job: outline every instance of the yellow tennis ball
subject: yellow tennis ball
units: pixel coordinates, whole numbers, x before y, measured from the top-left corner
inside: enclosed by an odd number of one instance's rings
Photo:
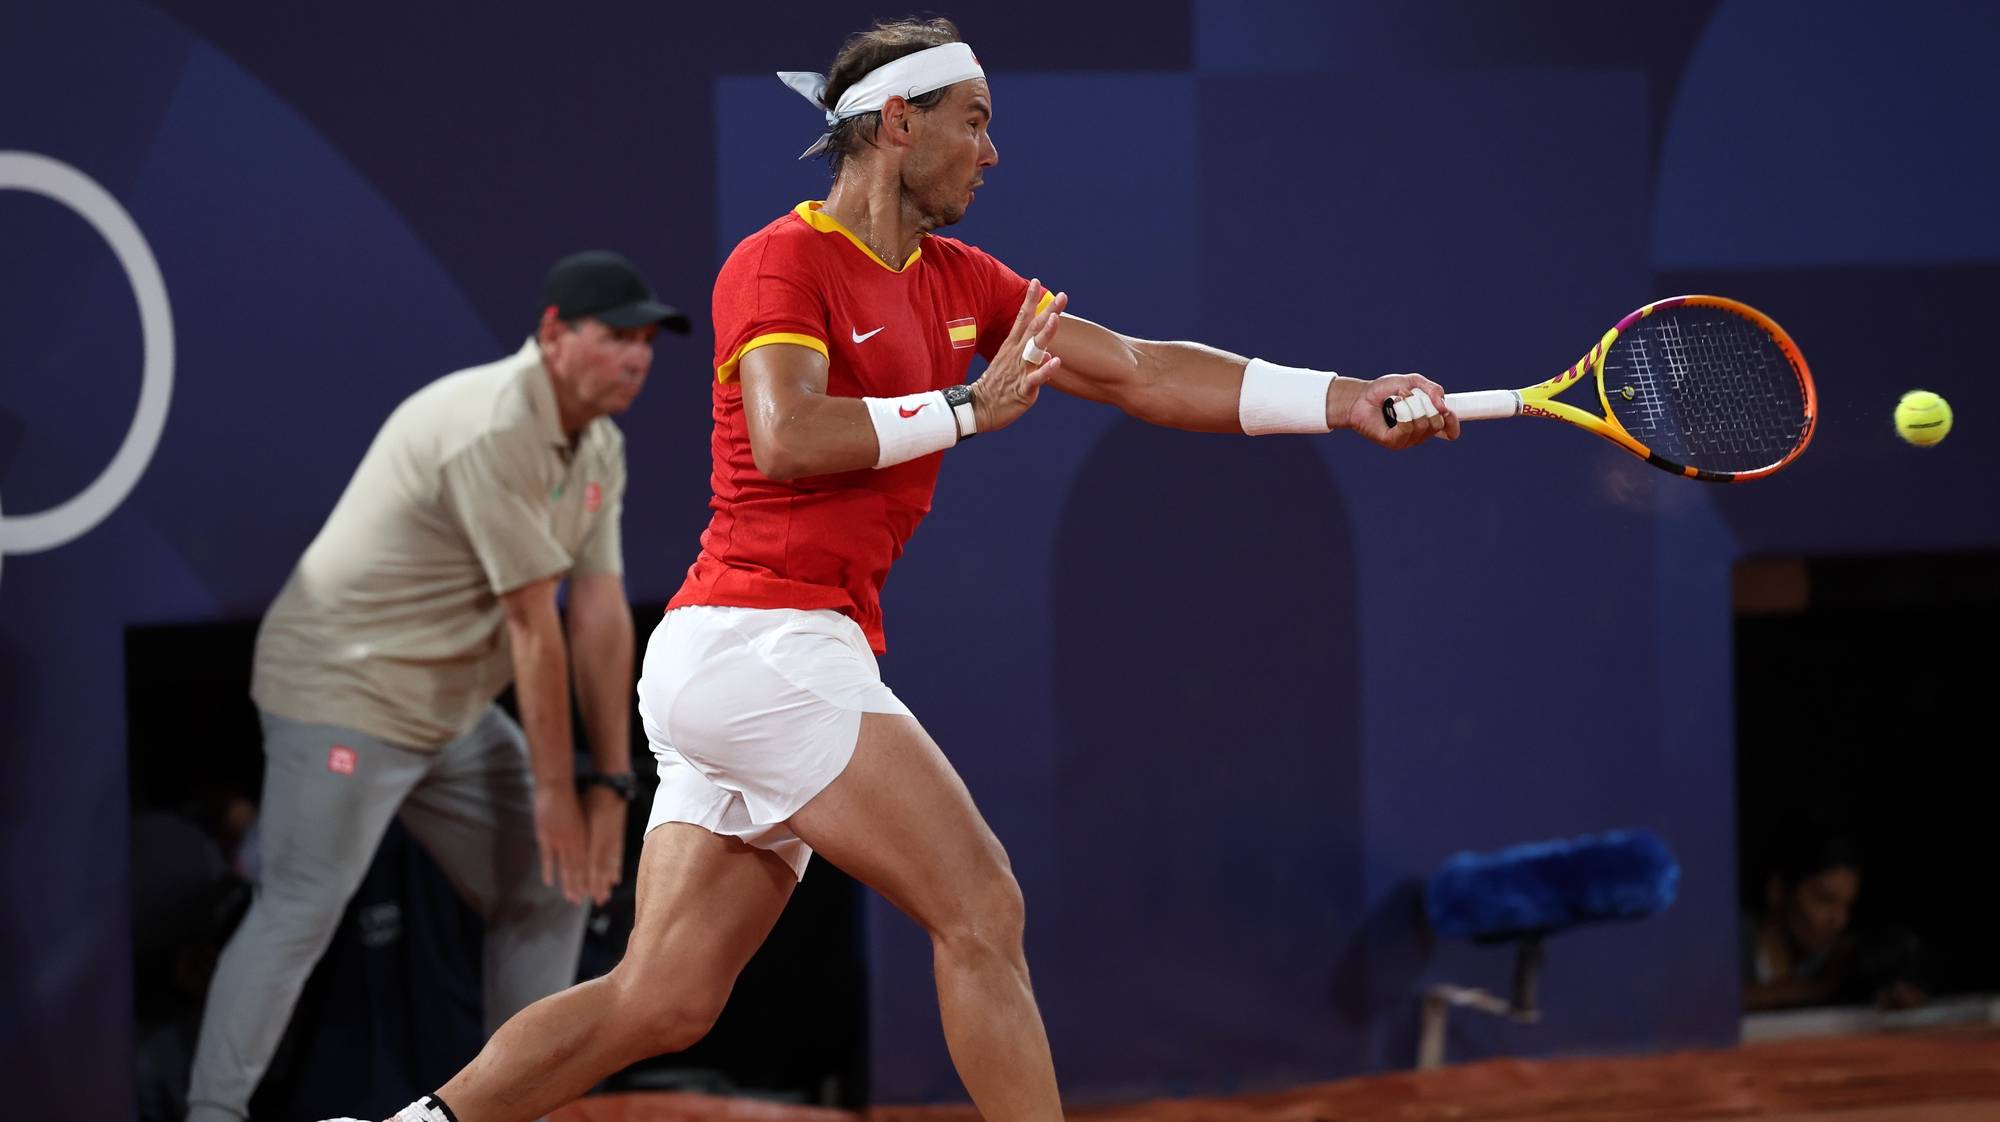
[[[1924,390],[1913,390],[1904,394],[1896,407],[1894,416],[1897,431],[1903,440],[1915,446],[1932,446],[1942,441],[1950,431],[1953,419],[1952,411],[1947,401],[1936,393]]]

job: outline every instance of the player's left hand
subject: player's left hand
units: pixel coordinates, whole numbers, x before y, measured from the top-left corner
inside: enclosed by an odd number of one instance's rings
[[[1354,380],[1353,400],[1345,412],[1345,427],[1383,447],[1395,450],[1413,446],[1435,436],[1454,441],[1460,434],[1460,420],[1446,407],[1444,388],[1424,376],[1412,373],[1385,376],[1366,381]],[[1409,421],[1390,426],[1383,417],[1383,403],[1406,399],[1419,414]]]
[[[585,797],[585,822],[587,837],[587,850],[584,881],[586,896],[601,907],[609,901],[612,891],[622,881],[622,875],[628,804],[618,792],[601,786],[592,786]]]
[[[1025,413],[1036,402],[1040,389],[1055,373],[1062,360],[1046,353],[1046,346],[1052,338],[1068,300],[1066,294],[1055,294],[1047,310],[1036,311],[1045,290],[1039,280],[1030,281],[1013,327],[981,377],[971,384],[972,401],[979,433],[1001,430]],[[1043,357],[1031,363],[1026,356],[1026,347],[1031,340]]]

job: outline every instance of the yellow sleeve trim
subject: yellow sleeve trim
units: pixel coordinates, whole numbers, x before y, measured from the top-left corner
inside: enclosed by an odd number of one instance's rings
[[[1044,294],[1036,308],[1036,314],[1044,312],[1053,300],[1055,295],[1054,291],[1045,290]]]
[[[827,347],[824,341],[812,336],[795,333],[773,333],[755,337],[741,346],[731,357],[716,369],[718,382],[727,382],[735,373],[744,355],[753,350],[770,344],[789,344],[803,346],[818,352],[824,357],[828,354]]]

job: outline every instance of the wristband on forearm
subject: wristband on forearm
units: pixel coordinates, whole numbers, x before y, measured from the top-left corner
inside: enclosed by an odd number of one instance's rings
[[[1245,368],[1239,394],[1239,423],[1247,435],[1291,433],[1325,433],[1330,431],[1326,403],[1330,385],[1338,375],[1328,372],[1279,366],[1260,359],[1251,359]]]
[[[928,391],[896,398],[863,397],[878,441],[878,460],[874,466],[878,469],[909,461],[953,446],[960,440],[977,433],[969,387],[956,386],[942,391]]]

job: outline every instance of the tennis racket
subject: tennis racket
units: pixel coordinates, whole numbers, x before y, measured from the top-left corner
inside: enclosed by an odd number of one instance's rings
[[[1714,482],[1739,482],[1768,476],[1795,460],[1808,445],[1816,422],[1816,397],[1808,366],[1791,338],[1771,318],[1740,302],[1718,296],[1690,295],[1661,300],[1637,309],[1611,328],[1578,363],[1547,381],[1522,389],[1448,393],[1445,403],[1463,421],[1533,416],[1563,421],[1603,437],[1652,464],[1677,475]],[[1554,398],[1588,376],[1593,380],[1602,417]],[[1397,399],[1383,404],[1384,417],[1391,426],[1412,419],[1407,402]]]

